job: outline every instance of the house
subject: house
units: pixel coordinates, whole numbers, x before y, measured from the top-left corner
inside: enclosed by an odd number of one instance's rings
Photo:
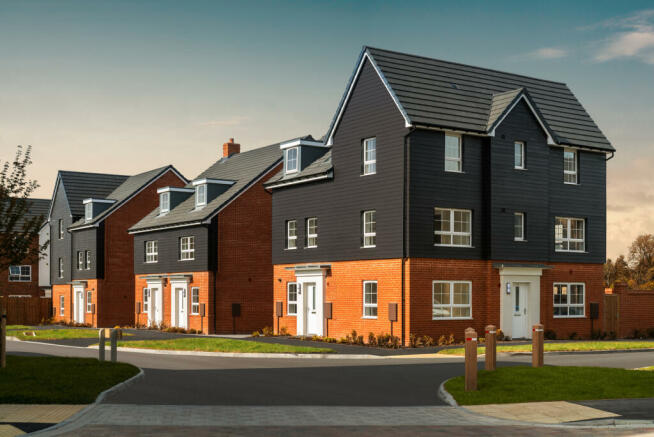
[[[277,144],[240,153],[240,145],[231,140],[223,145],[221,158],[183,188],[163,187],[158,190],[160,205],[128,230],[134,237],[134,249],[135,295],[138,325],[172,326],[209,333],[251,332],[272,325],[271,201],[271,194],[264,189],[263,184],[280,169],[282,155]]]
[[[132,176],[64,171],[59,171],[56,182],[49,216],[51,240],[50,249],[53,307],[55,320],[105,327],[133,324],[135,316],[132,290],[134,286],[132,238],[126,230],[146,215],[157,204],[156,191],[163,186],[183,186],[188,182],[175,168],[169,165]]]
[[[45,297],[46,294],[41,286],[41,278],[39,268],[39,260],[37,259],[10,266],[4,271],[0,272],[0,296],[7,297]],[[39,216],[44,222],[47,216],[50,202],[49,199],[31,199],[27,199],[28,205],[27,211],[23,218],[15,224],[14,229],[22,229],[25,222]],[[34,245],[42,245],[37,237],[34,242]]]
[[[469,325],[482,334],[486,325],[495,324],[510,338],[530,338],[532,325],[540,322],[560,335],[589,336],[596,305],[602,303],[606,218],[606,162],[615,151],[566,84],[407,54],[364,47],[324,141],[283,143],[284,169],[265,185],[273,192],[272,236],[276,330],[285,327],[291,334],[342,337],[354,329],[360,334],[392,333],[408,344],[410,335],[438,337],[451,334],[460,339]]]

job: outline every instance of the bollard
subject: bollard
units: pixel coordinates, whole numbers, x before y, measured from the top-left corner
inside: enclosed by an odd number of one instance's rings
[[[110,338],[110,344],[111,350],[110,354],[112,363],[117,361],[117,345],[118,329],[111,329]]]
[[[465,331],[465,391],[473,391],[477,390],[477,332],[472,328],[467,328]]]
[[[100,328],[99,331],[99,361],[105,361],[105,333],[103,328]]]
[[[485,370],[496,370],[496,327],[493,325],[488,325],[485,329]]]
[[[0,368],[6,368],[6,326],[7,312],[6,308],[2,308],[0,327]]]
[[[542,367],[544,362],[544,326],[541,324],[534,324],[532,332],[532,367]]]

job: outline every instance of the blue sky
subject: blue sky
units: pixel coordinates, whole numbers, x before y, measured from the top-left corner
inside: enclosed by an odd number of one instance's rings
[[[622,253],[638,232],[654,232],[654,190],[650,181],[654,160],[654,137],[649,129],[654,119],[654,5],[650,2],[583,1],[571,2],[383,2],[307,1],[303,2],[133,1],[4,1],[0,2],[0,155],[5,160],[19,143],[34,146],[33,175],[42,183],[38,195],[49,198],[57,169],[108,172],[129,174],[170,163],[192,178],[217,158],[219,145],[233,136],[246,150],[307,133],[321,136],[326,130],[363,44],[566,82],[619,152],[609,164],[608,195],[608,255]]]

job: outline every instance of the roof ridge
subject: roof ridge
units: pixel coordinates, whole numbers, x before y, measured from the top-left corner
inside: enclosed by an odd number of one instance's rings
[[[80,171],[72,170],[58,170],[58,174],[59,173],[84,174],[91,175],[98,175],[111,176],[130,177],[130,175],[119,174],[111,173],[89,172]]]

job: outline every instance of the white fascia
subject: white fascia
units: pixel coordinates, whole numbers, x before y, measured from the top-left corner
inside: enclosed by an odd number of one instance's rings
[[[292,147],[301,146],[324,147],[329,147],[325,143],[318,141],[312,141],[300,139],[280,143],[280,149],[284,150]]]
[[[174,192],[193,193],[195,189],[187,188],[181,188],[166,186],[168,187],[164,187],[157,189],[157,193],[160,194],[166,192]]]
[[[205,184],[215,184],[232,185],[236,182],[232,180],[213,179],[209,178],[202,178],[204,179],[200,179],[192,181],[192,185],[195,186]]]
[[[520,101],[523,100],[527,103],[534,116],[547,136],[547,145],[558,145],[553,139],[550,133],[529,100],[523,92],[511,105],[504,113],[501,118],[497,120],[494,124],[493,129],[489,132],[488,136],[495,137],[495,131],[497,128]]]
[[[112,204],[116,202],[116,200],[106,199],[88,198],[83,200],[83,204],[94,203],[105,203]]]

